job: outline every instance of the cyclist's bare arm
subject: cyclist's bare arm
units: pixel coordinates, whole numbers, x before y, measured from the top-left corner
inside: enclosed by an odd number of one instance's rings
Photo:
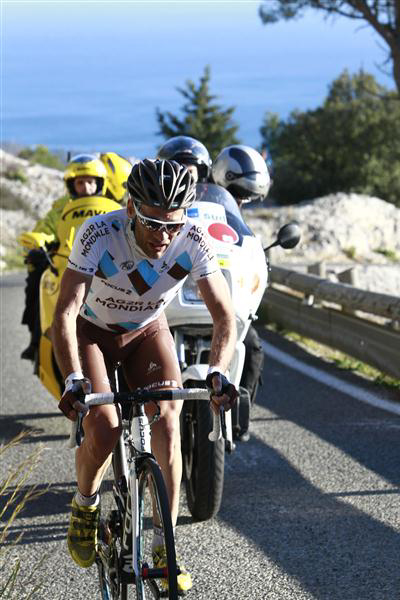
[[[234,352],[237,337],[235,316],[228,285],[221,271],[219,271],[207,277],[197,281],[198,288],[210,313],[213,320],[213,332],[209,362],[210,366],[219,366],[222,372],[226,372],[228,368]]]
[[[52,330],[52,337],[57,361],[60,369],[65,378],[71,373],[81,371],[76,332],[76,320],[81,306],[85,299],[90,287],[92,277],[87,275],[82,274],[67,268],[64,273],[61,282],[60,292],[56,307]]]

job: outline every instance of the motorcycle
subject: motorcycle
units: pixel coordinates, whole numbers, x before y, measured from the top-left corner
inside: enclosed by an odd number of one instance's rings
[[[51,329],[55,308],[59,293],[61,278],[67,266],[67,261],[75,238],[82,223],[89,217],[121,209],[121,205],[114,201],[102,196],[89,196],[75,199],[66,203],[57,226],[57,242],[54,235],[35,232],[23,232],[17,239],[26,252],[35,251],[41,254],[47,260],[48,266],[43,273],[40,280],[39,298],[40,312],[40,335],[39,350],[35,362],[35,371],[46,388],[57,400],[61,397],[64,381],[57,364],[52,346]]]
[[[244,340],[266,289],[268,281],[268,267],[264,251],[278,244],[285,248],[294,247],[300,239],[299,230],[296,224],[288,224],[279,231],[277,239],[268,248],[263,249],[260,239],[256,237],[245,223],[235,200],[227,190],[215,184],[198,184],[195,204],[188,211],[188,215],[207,231],[211,237],[221,270],[228,283],[236,315],[237,341],[230,367],[229,379],[239,390],[239,397],[233,410],[225,413],[226,437],[212,443],[207,436],[212,429],[212,415],[208,406],[201,402],[185,401],[181,416],[181,431],[183,466],[187,503],[192,516],[199,520],[206,520],[217,514],[221,504],[223,490],[225,453],[232,453],[235,448],[235,439],[240,439],[240,432],[250,413],[250,394],[240,384],[245,358]],[[204,387],[209,364],[208,360],[212,334],[212,320],[193,280],[189,277],[175,298],[166,309],[167,318],[174,338],[185,387]],[[193,230],[193,236],[199,236],[199,231]]]

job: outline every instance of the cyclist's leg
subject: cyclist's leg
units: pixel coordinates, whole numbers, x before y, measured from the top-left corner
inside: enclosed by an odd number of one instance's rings
[[[181,375],[174,342],[164,315],[149,328],[132,354],[128,355],[123,364],[124,374],[130,388],[134,389],[138,387],[152,387],[156,389],[164,389],[182,387]],[[180,485],[182,474],[182,461],[180,443],[180,435],[179,416],[183,405],[183,401],[159,402],[161,414],[160,420],[152,426],[152,450],[162,470],[166,485],[170,504],[173,525],[175,526],[178,512]],[[149,411],[155,410],[149,405]]]
[[[85,436],[83,442],[76,452],[76,466],[78,487],[81,493],[88,496],[95,494],[98,490],[103,476],[109,464],[111,454],[120,434],[120,425],[118,415],[115,406],[100,406],[91,408],[83,423]],[[112,368],[112,361],[101,351],[98,341],[93,339],[93,326],[78,316],[77,325],[77,332],[83,372],[91,381],[93,392],[110,392],[111,390],[108,374]],[[99,335],[101,340],[101,330],[94,328],[99,330]]]

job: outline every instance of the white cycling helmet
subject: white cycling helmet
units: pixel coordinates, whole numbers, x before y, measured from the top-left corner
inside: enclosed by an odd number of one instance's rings
[[[261,154],[251,147],[243,145],[232,145],[223,149],[217,157],[212,166],[212,176],[215,183],[225,188],[238,200],[242,202],[248,202],[260,198],[265,198],[269,192],[271,181],[267,165]]]

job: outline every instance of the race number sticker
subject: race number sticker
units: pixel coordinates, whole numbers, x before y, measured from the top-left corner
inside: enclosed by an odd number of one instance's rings
[[[239,236],[233,228],[227,224],[223,223],[214,223],[208,226],[208,233],[214,238],[218,240],[226,243],[235,244],[239,241]]]

